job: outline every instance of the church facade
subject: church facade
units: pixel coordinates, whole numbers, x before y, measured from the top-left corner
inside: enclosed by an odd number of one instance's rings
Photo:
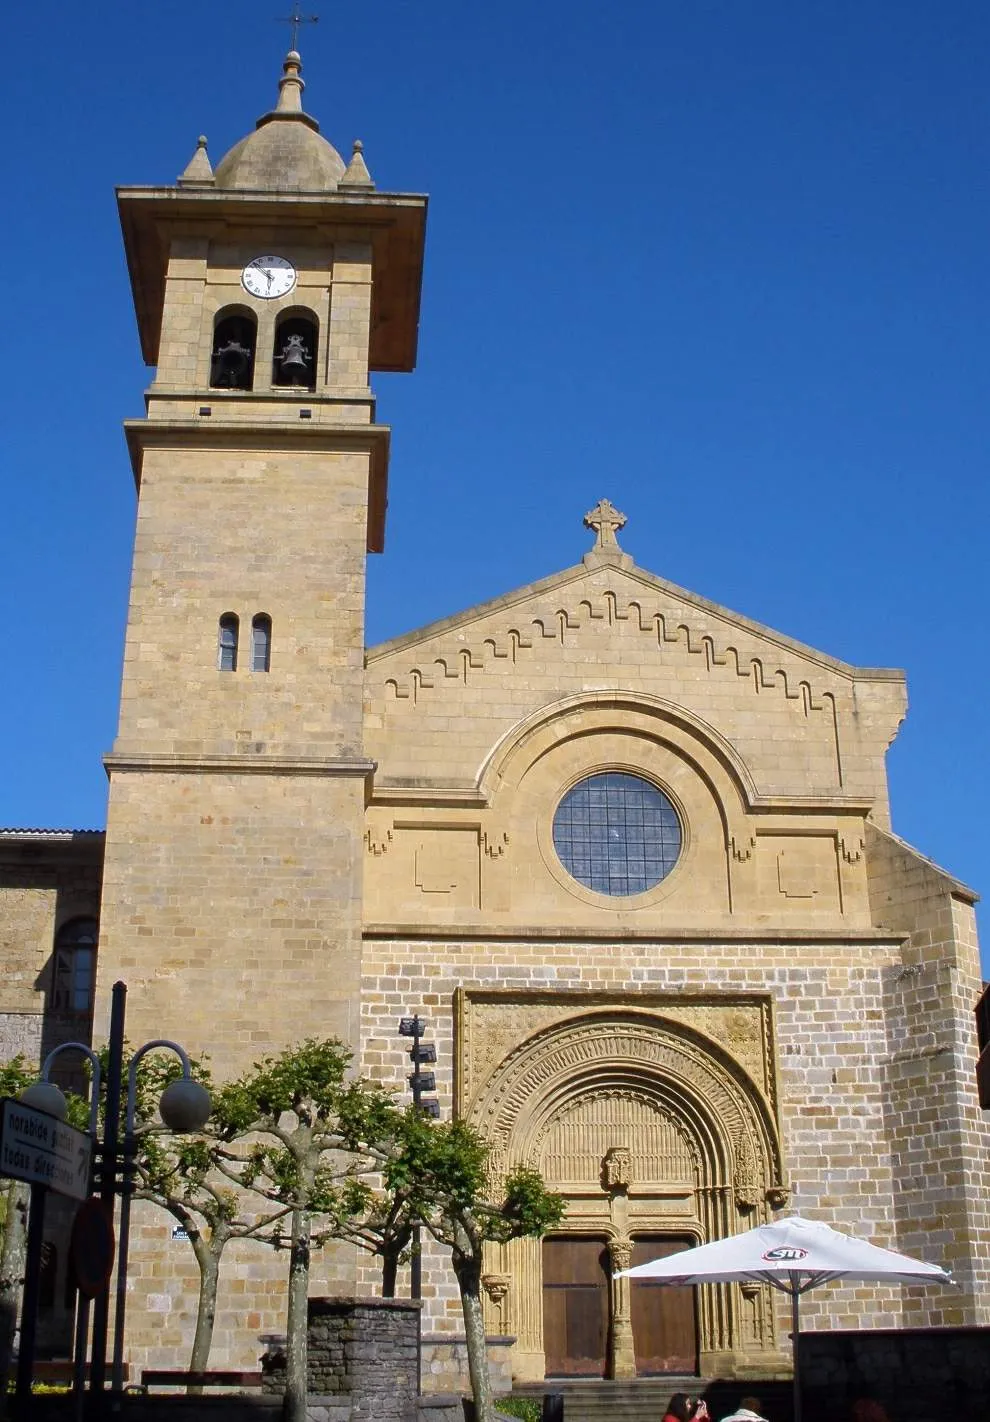
[[[632,1262],[749,1228],[791,1208],[953,1268],[958,1290],[830,1288],[807,1298],[809,1328],[990,1323],[988,1138],[975,1096],[973,1011],[981,986],[972,892],[899,839],[890,825],[884,758],[907,708],[903,673],[845,664],[638,568],[620,546],[624,515],[605,499],[576,522],[574,567],[375,648],[364,644],[365,559],[383,548],[390,431],[377,420],[370,373],[414,368],[427,200],[376,190],[359,144],[346,165],[304,109],[298,54],[286,60],[276,107],[213,168],[202,142],[174,188],[122,188],[118,195],[142,350],[154,373],[143,418],[125,425],[139,497],[119,728],[107,761],[110,791],[106,833],[0,832],[0,1050],[34,1057],[85,1032],[104,1039],[113,982],[128,984],[128,1039],[172,1036],[225,1077],[306,1036],[341,1036],[367,1074],[402,1086],[410,1065],[398,1018],[419,1011],[436,1046],[439,1107],[474,1121],[492,1142],[495,1169],[531,1164],[568,1200],[558,1234],[493,1249],[485,1278],[487,1318],[519,1378],[787,1371],[787,1321],[763,1287],[668,1290],[615,1277]],[[164,1217],[147,1210],[134,1232],[127,1350],[133,1365],[186,1365],[192,1335],[196,1268]],[[277,1260],[239,1244],[223,1276],[213,1366],[250,1366],[284,1319]],[[440,1370],[455,1353],[462,1323],[453,1279],[438,1251],[424,1258],[424,1328]],[[314,1290],[374,1288],[374,1270],[348,1250],[328,1250],[314,1268]]]

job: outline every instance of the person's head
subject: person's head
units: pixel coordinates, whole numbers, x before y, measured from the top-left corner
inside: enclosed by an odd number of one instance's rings
[[[667,1407],[667,1414],[675,1418],[680,1422],[690,1422],[692,1411],[692,1401],[686,1393],[678,1392],[673,1394]]]
[[[751,1395],[742,1398],[739,1405],[740,1410],[745,1409],[757,1414],[761,1414],[761,1402],[759,1398]]]

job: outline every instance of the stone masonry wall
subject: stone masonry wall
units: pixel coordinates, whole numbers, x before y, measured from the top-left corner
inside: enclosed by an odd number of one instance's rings
[[[990,1140],[977,1098],[975,1078],[977,1047],[973,1010],[982,986],[972,893],[895,837],[870,827],[869,884],[876,923],[908,932],[902,963],[884,974],[889,1091],[886,1126],[896,1187],[894,1202],[899,1248],[909,1253],[937,1252],[972,1301],[959,1315],[956,1297],[946,1291],[935,1297],[928,1290],[906,1290],[905,1318],[912,1323],[990,1323]]]
[[[634,1003],[637,991],[770,993],[774,1000],[780,1071],[781,1123],[786,1175],[793,1190],[792,1206],[888,1247],[900,1247],[887,1128],[885,974],[900,967],[899,946],[892,942],[656,943],[433,940],[378,940],[366,943],[362,1062],[365,1071],[403,1087],[409,1063],[395,1029],[399,1015],[417,1009],[425,1015],[438,1055],[436,1074],[442,1116],[448,1117],[453,1107],[454,1051],[453,995],[457,986],[622,993]],[[901,1289],[835,1285],[808,1295],[805,1311],[808,1327],[854,1327],[862,1323],[864,1300],[868,1301],[872,1327],[893,1327],[903,1320],[905,1307]],[[423,1268],[424,1326],[436,1334],[460,1332],[460,1306],[454,1279],[440,1253],[426,1249]],[[969,1321],[973,1301],[955,1293],[935,1302],[929,1290],[918,1305],[957,1322]],[[781,1315],[780,1336],[786,1336],[788,1321]],[[375,1272],[368,1270],[361,1282],[371,1284]]]
[[[308,1388],[311,1408],[323,1398],[328,1402],[327,1415],[337,1422],[388,1419],[405,1422],[415,1417],[418,1393],[419,1304],[406,1300],[359,1299],[351,1298],[310,1298],[308,1304]],[[285,1384],[284,1356],[266,1364],[264,1385],[266,1392],[283,1392]]]

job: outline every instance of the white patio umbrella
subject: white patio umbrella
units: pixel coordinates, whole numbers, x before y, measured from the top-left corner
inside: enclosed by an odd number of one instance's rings
[[[800,1422],[801,1410],[799,1367],[799,1296],[834,1279],[866,1280],[891,1283],[953,1282],[946,1270],[843,1234],[820,1222],[793,1215],[751,1230],[658,1259],[623,1272],[623,1276],[649,1278],[674,1285],[752,1280],[769,1284],[791,1296],[794,1364],[794,1420]]]

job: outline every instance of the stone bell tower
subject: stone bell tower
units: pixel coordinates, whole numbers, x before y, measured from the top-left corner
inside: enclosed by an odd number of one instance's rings
[[[358,143],[347,165],[303,109],[299,54],[285,59],[276,107],[212,169],[203,139],[175,187],[121,188],[118,199],[143,355],[156,370],[143,417],[125,425],[139,497],[118,735],[106,762],[111,781],[99,963],[97,1035],[104,1029],[110,985],[120,977],[129,985],[128,1036],[176,1035],[194,1051],[208,1050],[220,1076],[263,1053],[318,1033],[356,1040],[360,958],[363,810],[371,765],[363,749],[362,714],[366,553],[383,548],[390,429],[376,422],[370,370],[411,371],[415,362],[427,199],[376,191]]]

